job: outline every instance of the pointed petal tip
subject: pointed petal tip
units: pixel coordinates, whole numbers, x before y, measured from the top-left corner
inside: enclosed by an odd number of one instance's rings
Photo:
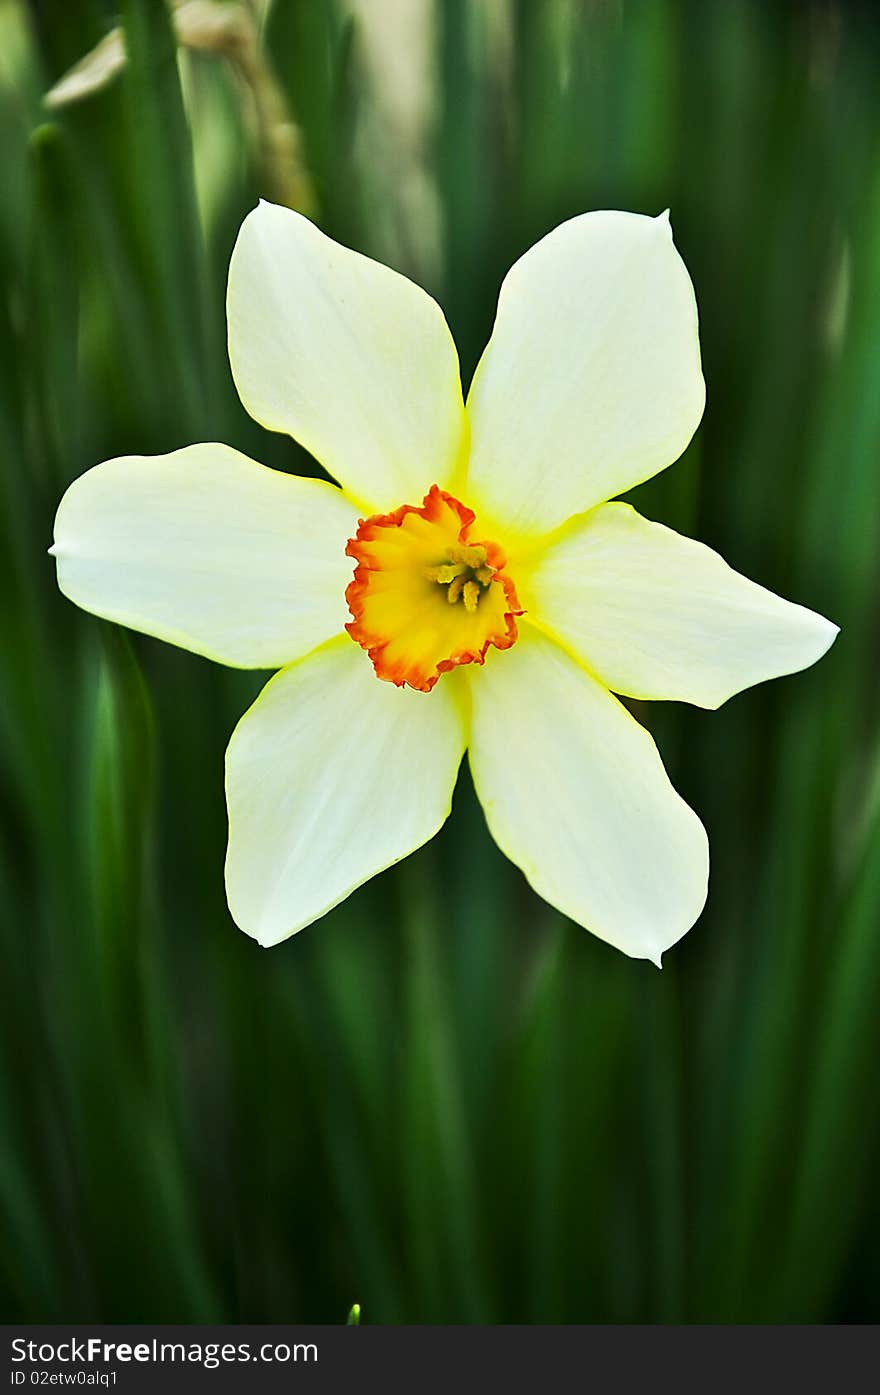
[[[232,831],[230,826],[230,839],[227,845],[227,852],[224,869],[224,884],[229,914],[237,930],[251,940],[259,950],[268,950],[281,942],[286,936],[273,932],[260,908],[252,906],[249,911],[239,901],[231,886],[230,855]],[[226,750],[225,760],[228,780],[228,766],[231,741]]]
[[[239,229],[239,238],[246,227],[253,229],[253,225],[263,226],[267,218],[271,218],[280,206],[265,198],[259,197],[257,202],[246,212]]]
[[[814,657],[811,658],[802,665],[802,669],[810,667],[824,657],[835,643],[841,631],[841,627],[831,620],[815,612],[816,618],[820,623],[817,628],[817,644]]]
[[[58,556],[60,551],[59,546],[57,542],[53,542],[47,550],[47,554],[54,557]]]
[[[228,880],[226,880],[226,896],[230,915],[237,929],[254,943],[259,950],[266,950],[271,948],[279,942],[279,937],[268,932],[261,926],[255,925],[253,919],[246,916],[233,909],[230,894]]]

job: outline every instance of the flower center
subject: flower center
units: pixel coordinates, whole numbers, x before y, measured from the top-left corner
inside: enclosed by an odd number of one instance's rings
[[[515,616],[522,614],[512,579],[504,573],[506,558],[496,543],[472,539],[474,512],[434,485],[420,506],[404,505],[390,514],[363,519],[345,551],[358,564],[345,596],[353,618],[345,629],[369,653],[378,678],[429,692],[443,672],[467,663],[483,664],[489,646],[507,650],[517,639]]]
[[[468,611],[475,612],[481,597],[496,576],[495,570],[488,564],[487,548],[482,545],[455,544],[447,549],[444,562],[424,569],[426,578],[446,588],[446,599],[451,605],[461,600]]]

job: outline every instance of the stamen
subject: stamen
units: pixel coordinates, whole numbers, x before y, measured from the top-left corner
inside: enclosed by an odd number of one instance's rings
[[[465,563],[457,563],[451,562],[426,569],[425,574],[427,578],[440,584],[448,584],[453,582],[456,578],[465,574],[468,569]]]
[[[466,583],[467,578],[464,571],[453,579],[447,590],[447,601],[451,604],[456,603],[461,595]]]
[[[486,548],[481,545],[455,544],[447,549],[447,560],[423,571],[427,579],[447,588],[447,601],[452,605],[462,598],[465,608],[471,613],[476,612],[482,593],[491,583],[495,575],[493,567],[488,564]]]
[[[463,592],[463,597],[465,608],[472,613],[476,611],[481,592],[481,587],[477,581],[471,579],[464,583]]]
[[[484,565],[487,559],[486,549],[479,545],[459,545],[449,549],[450,560],[462,563],[468,568],[475,569]]]

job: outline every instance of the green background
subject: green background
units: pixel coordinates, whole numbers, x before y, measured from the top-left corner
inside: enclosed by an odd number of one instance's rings
[[[570,0],[341,5],[276,0],[255,59],[243,38],[207,41],[204,25],[179,58],[162,4],[124,0],[128,67],[75,105],[46,109],[42,94],[109,31],[113,8],[93,0],[0,5],[0,138],[2,142],[0,388],[0,915],[2,967],[0,1110],[0,1309],[5,1320],[341,1321],[355,1300],[369,1322],[865,1321],[880,1318],[877,1067],[880,1038],[880,820],[878,770],[880,486],[880,33],[867,5]],[[81,614],[58,595],[47,547],[63,487],[98,459],[218,439],[283,469],[318,470],[290,440],[260,431],[239,406],[224,358],[225,269],[238,224],[260,193],[308,206],[329,233],[414,275],[442,301],[469,377],[491,326],[498,285],[511,260],[564,217],[598,206],[657,213],[667,207],[697,291],[709,405],[687,456],[634,496],[640,510],[718,548],[737,569],[840,622],[841,638],[817,668],[740,695],[715,714],[668,703],[641,708],[677,786],[705,819],[714,853],[708,909],[662,969],[625,959],[543,905],[492,845],[465,772],[441,837],[284,946],[264,952],[232,925],[223,898],[225,740],[264,677],[228,671]],[[299,124],[299,164],[281,118]]]

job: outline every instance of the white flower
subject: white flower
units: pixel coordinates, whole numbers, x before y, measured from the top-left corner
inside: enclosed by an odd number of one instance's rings
[[[455,348],[439,306],[403,276],[335,243],[298,214],[263,202],[245,221],[232,256],[227,303],[231,368],[244,406],[263,426],[295,436],[342,486],[271,472],[222,444],[199,444],[157,458],[127,457],[97,465],[69,488],[58,510],[54,545],[61,591],[85,609],[235,666],[280,669],[236,728],[226,756],[230,831],[226,875],[229,906],[240,927],[269,946],[320,917],[366,880],[432,838],[447,816],[464,749],[492,834],[542,897],[627,955],[655,960],[695,923],[706,898],[709,850],[701,822],[672,788],[652,739],[612,693],[715,707],[750,684],[804,668],[827,651],[837,627],[736,574],[715,553],[611,500],[678,458],[698,425],[704,404],[694,293],[666,218],[600,211],[574,218],[545,237],[513,267],[502,287],[494,329],[464,407]]]

